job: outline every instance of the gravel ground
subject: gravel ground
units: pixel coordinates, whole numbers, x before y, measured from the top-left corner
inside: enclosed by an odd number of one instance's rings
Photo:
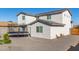
[[[33,38],[34,37],[11,37],[12,43],[13,44],[8,44],[0,45],[0,50],[3,51],[65,51],[72,45],[73,46],[77,45],[79,40],[79,36],[77,35],[69,35],[71,36],[67,36],[56,39],[49,40],[49,39]]]

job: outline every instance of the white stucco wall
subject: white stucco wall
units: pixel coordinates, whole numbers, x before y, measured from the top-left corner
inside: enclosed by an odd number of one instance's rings
[[[65,24],[64,29],[64,35],[69,35],[70,33],[70,29],[72,25],[71,24],[71,16],[69,12],[68,11],[64,11],[66,12],[63,12],[63,24]]]
[[[23,13],[22,15],[21,13],[18,17],[18,24],[20,25],[25,24],[25,25],[30,23],[36,20],[36,18],[32,16],[24,15],[25,16],[25,20],[22,20]]]
[[[51,15],[51,21],[52,21],[56,22],[61,23],[66,25],[63,27],[63,35],[69,35],[70,34],[71,22],[71,16],[69,12],[67,11],[69,10],[62,12],[64,13],[59,14]],[[42,19],[47,20],[47,16],[41,16],[38,18]],[[61,27],[60,30],[54,32],[58,32],[57,33],[61,31]],[[57,30],[55,27],[53,28]],[[57,28],[58,28],[58,27],[57,26]],[[51,32],[52,32],[52,31],[51,30]],[[54,34],[53,33],[53,35],[54,35]]]
[[[62,20],[63,16],[62,13],[60,14],[51,15],[51,19],[50,20],[58,23],[62,23],[63,19]],[[47,20],[47,16],[40,16],[39,19]]]
[[[49,39],[53,39],[57,38],[56,35],[60,37],[61,34],[64,35],[64,27],[49,26],[38,22],[30,26],[28,26],[29,33],[31,33],[32,38],[33,37],[42,38]],[[36,26],[43,26],[43,33],[37,33],[36,30]],[[30,32],[30,27],[31,27],[31,31]]]
[[[43,38],[50,39],[50,26],[37,22],[38,23],[36,23],[32,25],[31,24],[31,36],[34,37]],[[36,30],[36,26],[43,26],[43,33],[37,33]],[[28,26],[29,28],[30,28],[30,26]],[[30,33],[30,29],[29,30]]]
[[[58,27],[54,26],[54,28],[52,25],[51,29],[51,33],[49,34],[51,34],[50,38],[52,39],[57,38],[56,36],[60,37],[61,33],[63,36],[64,32],[63,27]]]
[[[51,33],[50,31],[51,35],[51,37],[50,35],[51,39],[57,38],[56,37],[56,36],[60,37],[61,34],[65,36],[70,34],[70,32],[69,28],[68,28],[64,26],[65,27],[51,27]]]
[[[64,11],[66,12],[63,12],[63,24],[69,24],[70,26],[69,27],[71,28],[71,16],[69,12],[68,11]]]

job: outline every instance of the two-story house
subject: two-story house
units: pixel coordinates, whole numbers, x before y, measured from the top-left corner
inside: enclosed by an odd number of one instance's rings
[[[34,16],[32,15],[30,15],[26,13],[22,13],[22,12],[17,15],[18,17],[18,25],[26,25],[26,28],[29,30],[27,30],[30,34],[32,37],[44,38],[49,39],[53,39],[59,37],[63,35],[69,35],[70,34],[71,24],[71,16],[72,16],[71,12],[67,9],[61,9],[63,10],[59,10],[47,12],[38,14]],[[23,31],[24,31],[24,30],[20,30]],[[23,29],[23,27],[21,28]]]
[[[28,32],[27,24],[28,24],[36,20],[36,17],[33,15],[27,13],[21,12],[17,14],[18,21],[17,22],[19,26],[20,26],[19,31],[23,32],[27,31]]]

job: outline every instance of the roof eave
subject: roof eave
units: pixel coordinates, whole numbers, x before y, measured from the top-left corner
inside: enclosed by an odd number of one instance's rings
[[[23,13],[19,12],[21,13],[19,13],[15,16],[19,16],[21,14],[31,16],[36,17],[34,15]]]

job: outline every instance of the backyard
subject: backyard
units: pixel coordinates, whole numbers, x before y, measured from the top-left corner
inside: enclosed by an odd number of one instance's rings
[[[11,37],[9,38],[13,41],[12,42],[11,44],[6,44],[0,45],[0,50],[3,51],[67,51],[70,47],[71,46],[76,46],[77,45],[79,40],[79,36],[77,35],[71,35],[67,36],[56,39],[49,40],[45,39],[38,38],[28,37]]]

